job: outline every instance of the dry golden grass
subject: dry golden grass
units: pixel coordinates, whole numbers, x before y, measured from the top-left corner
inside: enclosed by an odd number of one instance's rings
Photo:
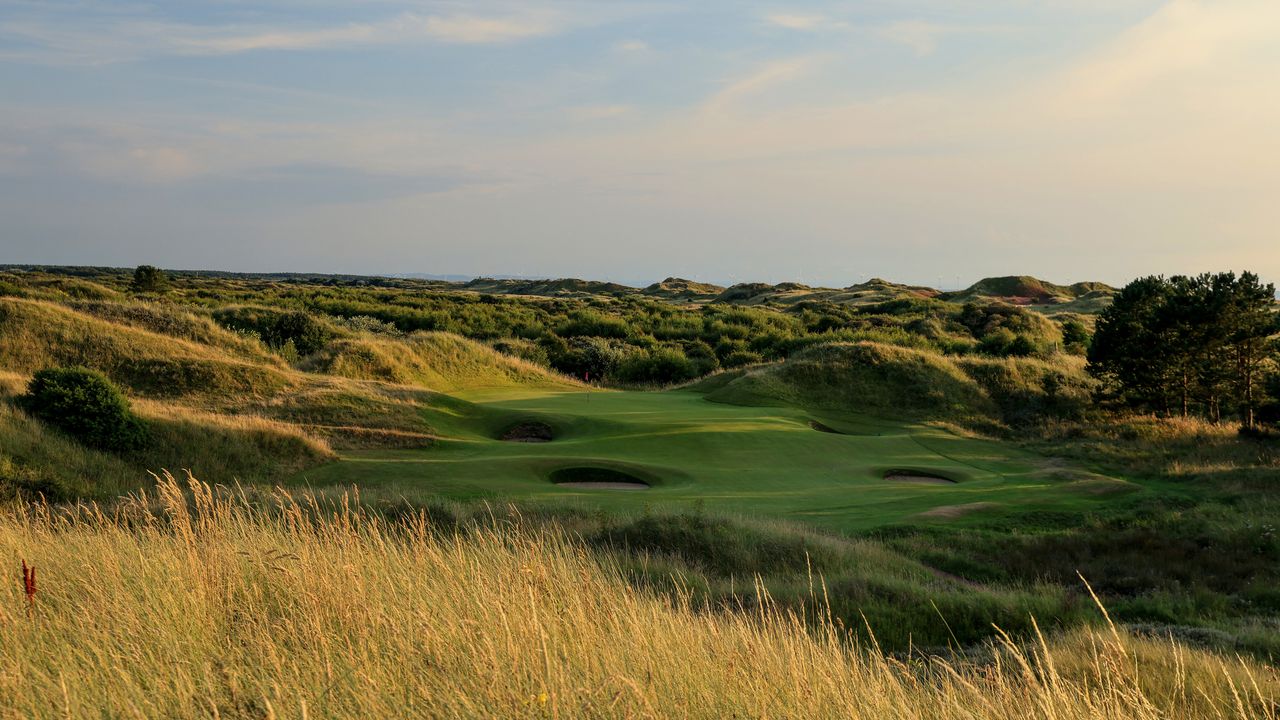
[[[85,506],[71,512],[18,505],[0,513],[0,560],[13,565],[0,589],[0,716],[10,718],[149,717],[178,718],[460,717],[657,718],[679,717],[912,718],[1276,718],[1277,680],[1273,669],[1105,630],[1078,633],[1024,649],[1006,643],[980,660],[894,659],[852,644],[830,623],[804,621],[769,607],[748,613],[706,613],[626,586],[618,571],[560,535],[511,528],[440,539],[421,522],[392,527],[358,510],[354,501],[323,509],[316,501],[277,495],[264,506],[192,481],[185,488],[167,478],[154,496],[137,498],[109,514]],[[17,572],[22,559],[38,568],[35,602],[29,605]]]
[[[565,388],[578,386],[577,382],[529,362],[503,354],[481,343],[453,334],[441,332],[418,332],[401,339],[369,336],[336,341],[308,361],[306,367],[313,371],[341,377],[423,386],[439,392],[447,392],[484,387],[527,386],[545,388]]]

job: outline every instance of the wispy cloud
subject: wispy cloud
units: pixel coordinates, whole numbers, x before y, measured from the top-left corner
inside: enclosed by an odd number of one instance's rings
[[[0,39],[9,38],[18,49],[0,50],[0,58],[57,62],[98,64],[133,60],[149,56],[180,55],[194,56],[227,55],[257,51],[294,51],[437,42],[456,44],[500,44],[562,33],[583,20],[552,8],[532,8],[512,12],[488,14],[453,13],[425,14],[409,12],[370,21],[309,28],[292,25],[260,26],[233,24],[198,24],[170,22],[144,17],[102,19],[102,25],[36,18],[0,21]]]
[[[699,110],[702,115],[712,115],[721,114],[747,98],[801,76],[817,63],[818,56],[811,55],[775,60],[753,70],[750,74],[732,81],[702,103]]]
[[[989,26],[954,23],[950,24],[914,19],[899,20],[885,23],[856,22],[835,16],[815,13],[773,13],[765,16],[765,21],[771,25],[789,30],[813,33],[840,33],[863,37],[868,36],[877,37],[908,47],[920,56],[930,55],[936,50],[941,39],[947,36],[977,33],[986,33],[1008,29]]]
[[[614,49],[621,52],[636,53],[648,51],[650,48],[649,44],[641,40],[632,39],[623,41],[615,44]]]
[[[958,32],[973,30],[946,26],[934,23],[915,21],[901,21],[878,28],[877,32],[880,36],[895,42],[905,45],[915,51],[917,55],[923,56],[931,54],[936,50],[939,39],[945,35]]]
[[[766,16],[766,21],[773,25],[788,29],[809,31],[824,28],[841,27],[845,24],[833,21],[824,15],[812,14],[774,13]]]

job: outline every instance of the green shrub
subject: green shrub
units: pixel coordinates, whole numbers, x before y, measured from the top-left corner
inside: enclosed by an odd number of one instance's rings
[[[538,344],[522,338],[513,338],[492,343],[492,347],[499,352],[511,356],[516,357],[543,367],[549,366],[549,358],[547,350]]]
[[[306,356],[318,351],[331,341],[337,334],[331,325],[305,312],[253,307],[233,307],[216,310],[213,318],[225,327],[238,332],[256,332],[263,342],[277,351],[282,351],[290,341],[299,356]]]
[[[557,326],[555,330],[557,334],[564,338],[585,337],[594,337],[620,339],[625,338],[631,334],[632,329],[626,321],[619,318],[607,316],[592,311],[582,311],[572,315],[569,320]]]
[[[615,342],[596,337],[578,337],[560,346],[547,345],[551,366],[558,371],[576,377],[588,377],[594,380],[610,377],[626,356],[626,352]]]
[[[129,284],[129,291],[137,293],[164,293],[170,289],[168,276],[162,270],[150,265],[142,265],[137,267]]]
[[[127,400],[117,388],[101,373],[81,367],[43,369],[34,375],[25,394],[19,397],[20,406],[32,415],[74,437],[86,445],[101,449],[122,452],[136,450],[144,444],[147,436],[146,427],[131,413]]]
[[[1092,337],[1084,324],[1077,320],[1068,320],[1062,325],[1064,351],[1077,355],[1085,355]]]
[[[0,296],[19,297],[23,297],[27,294],[22,287],[12,282],[5,280],[0,280]]]
[[[653,350],[632,354],[619,364],[614,374],[614,379],[627,383],[667,385],[673,383],[686,381],[697,377],[701,374],[693,362],[680,350],[660,347]]]

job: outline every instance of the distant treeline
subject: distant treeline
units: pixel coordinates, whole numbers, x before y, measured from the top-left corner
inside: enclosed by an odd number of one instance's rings
[[[1147,277],[1135,280],[1121,290],[1110,307],[1101,312],[1088,356],[1090,371],[1105,381],[1113,397],[1129,405],[1171,414],[1200,414],[1218,422],[1225,416],[1237,416],[1245,427],[1254,427],[1264,382],[1275,384],[1278,376],[1272,373],[1280,350],[1275,337],[1280,331],[1274,284],[1262,284],[1258,276],[1247,272],[1237,277],[1234,273],[1204,274],[1193,277]],[[1280,388],[1270,388],[1272,396],[1280,396]]]

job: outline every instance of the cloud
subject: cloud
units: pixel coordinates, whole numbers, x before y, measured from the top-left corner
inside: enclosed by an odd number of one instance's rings
[[[920,56],[933,54],[943,36],[971,33],[984,33],[1008,29],[999,27],[947,24],[917,20],[902,20],[884,24],[856,23],[820,14],[802,14],[776,13],[765,16],[766,21],[772,25],[790,30],[808,32],[837,32],[859,38],[872,35],[906,46]]]
[[[757,68],[745,77],[735,80],[704,101],[699,108],[699,113],[703,115],[715,115],[724,113],[742,100],[801,76],[815,65],[818,56],[803,56],[773,61]]]
[[[174,49],[195,54],[226,54],[257,50],[296,50],[334,48],[353,45],[400,44],[433,40],[441,42],[463,44],[498,44],[557,33],[566,27],[566,21],[554,13],[529,11],[505,16],[488,16],[459,14],[422,16],[408,13],[377,23],[353,24],[337,27],[295,31],[275,31],[245,34],[218,34],[196,27],[175,28],[170,34]]]
[[[1110,104],[1132,105],[1136,93],[1157,92],[1165,96],[1180,95],[1192,87],[1206,91],[1263,74],[1274,77],[1275,67],[1256,55],[1259,49],[1268,47],[1280,33],[1280,4],[1268,0],[1172,0],[1142,22],[1130,28],[1100,50],[1054,79],[1053,89],[1076,108],[1104,108]],[[1256,98],[1262,102],[1278,97],[1274,92]]]
[[[809,31],[831,26],[831,21],[823,15],[777,13],[766,16],[766,21],[776,26],[788,29]]]
[[[936,49],[939,38],[946,34],[960,32],[958,28],[949,27],[933,23],[917,21],[901,21],[881,27],[876,31],[880,36],[892,41],[905,45],[914,50],[917,55],[925,56],[933,53]]]
[[[309,28],[292,25],[254,27],[231,23],[199,24],[163,21],[147,17],[109,17],[90,24],[56,17],[39,16],[18,20],[0,18],[0,40],[11,39],[11,48],[0,52],[0,59],[79,64],[97,64],[128,61],[150,56],[217,56],[259,51],[299,51],[432,42],[456,44],[501,44],[561,33],[591,18],[575,16],[548,7],[487,14],[473,13],[420,14],[413,11],[371,21]]]
[[[618,43],[614,46],[615,50],[622,52],[635,53],[648,51],[650,48],[649,44],[640,40],[627,40]]]
[[[428,35],[442,41],[469,44],[499,43],[556,33],[563,25],[556,17],[544,13],[495,18],[460,15],[427,17],[423,23],[423,28]]]

